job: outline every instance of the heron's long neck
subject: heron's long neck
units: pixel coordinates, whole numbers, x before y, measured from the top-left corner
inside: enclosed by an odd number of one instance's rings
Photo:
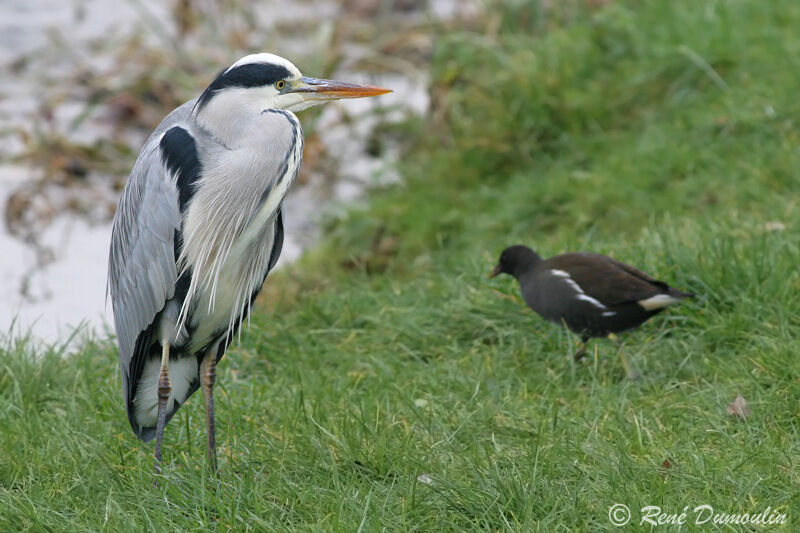
[[[257,120],[264,106],[263,100],[252,98],[252,95],[235,90],[230,89],[211,98],[200,108],[194,110],[196,123],[209,133],[227,148],[234,149],[238,148],[245,144],[252,144],[253,138],[264,133],[252,123]]]

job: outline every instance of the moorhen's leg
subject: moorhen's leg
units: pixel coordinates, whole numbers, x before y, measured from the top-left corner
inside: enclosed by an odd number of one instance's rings
[[[609,335],[609,339],[613,341],[618,349],[618,353],[621,361],[625,370],[627,378],[633,380],[637,380],[641,378],[641,375],[635,367],[627,359],[624,354],[624,350],[622,341],[613,333]]]
[[[581,345],[578,350],[574,353],[573,358],[576,362],[582,359],[585,355],[587,347],[587,343],[589,339],[588,337],[583,337],[582,335],[581,340]]]

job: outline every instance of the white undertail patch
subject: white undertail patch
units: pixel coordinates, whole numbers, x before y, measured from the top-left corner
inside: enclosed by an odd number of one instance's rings
[[[573,288],[577,292],[576,299],[588,302],[600,309],[607,309],[606,306],[596,299],[586,294],[584,290],[572,279],[568,272],[558,269],[551,269],[550,273],[556,277],[561,278]]]
[[[155,427],[157,423],[158,405],[158,382],[160,374],[161,364],[161,358],[151,358],[146,361],[138,385],[137,391],[133,401],[133,405],[136,422],[143,427]],[[198,378],[198,366],[196,357],[186,357],[178,359],[171,360],[169,364],[169,373],[172,390],[166,408],[168,413],[174,409],[175,401],[181,402],[185,401],[189,393],[192,382]]]
[[[682,299],[665,294],[659,294],[652,297],[642,300],[637,301],[638,305],[648,311],[659,309],[675,304],[679,303]]]

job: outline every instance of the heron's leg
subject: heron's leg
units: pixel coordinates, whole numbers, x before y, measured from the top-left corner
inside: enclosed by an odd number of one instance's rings
[[[205,400],[208,447],[208,460],[213,472],[217,474],[217,468],[215,444],[215,417],[214,412],[213,389],[216,377],[216,357],[217,351],[215,347],[206,352],[202,362],[200,371],[201,375],[201,383]]]
[[[161,473],[161,464],[162,454],[161,449],[164,429],[166,422],[166,406],[171,393],[171,385],[168,372],[169,364],[169,355],[170,347],[169,343],[164,341],[162,344],[162,354],[161,369],[159,378],[157,391],[158,403],[155,454],[155,467],[154,469],[157,474]]]
[[[632,380],[638,380],[641,376],[637,369],[632,365],[624,355],[624,351],[623,344],[619,337],[612,333],[609,335],[609,339],[614,342],[618,349],[618,353],[621,361],[625,370],[627,377]]]
[[[586,337],[581,337],[581,345],[578,350],[574,353],[573,358],[576,362],[582,359],[585,355],[587,347],[587,343],[589,339]]]

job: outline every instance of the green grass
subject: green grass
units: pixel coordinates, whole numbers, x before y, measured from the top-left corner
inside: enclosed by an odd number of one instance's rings
[[[654,504],[673,514],[706,503],[719,512],[754,513],[770,507],[788,515],[783,530],[795,530],[800,520],[800,273],[800,176],[798,69],[800,5],[790,1],[615,2],[595,11],[573,2],[548,13],[530,5],[498,11],[482,26],[440,36],[432,68],[435,105],[431,117],[384,134],[411,136],[414,146],[400,167],[403,183],[373,192],[365,206],[329,223],[326,240],[299,262],[269,280],[251,325],[221,363],[217,412],[221,475],[216,481],[206,471],[202,401],[193,397],[166,429],[164,483],[152,490],[152,446],[135,441],[121,403],[115,350],[110,341],[96,342],[69,359],[10,340],[0,354],[0,531],[95,530],[505,531],[612,530],[607,509],[618,501],[631,507],[636,531],[641,507]],[[525,242],[546,255],[580,249],[612,254],[699,296],[625,336],[627,354],[645,377],[636,383],[626,380],[612,343],[598,341],[586,365],[569,360],[577,339],[526,309],[511,278],[486,278],[504,245]],[[745,397],[753,412],[744,422],[725,412],[738,393]]]

